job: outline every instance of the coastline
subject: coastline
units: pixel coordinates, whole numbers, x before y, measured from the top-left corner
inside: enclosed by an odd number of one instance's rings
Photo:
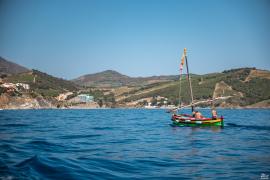
[[[48,107],[42,107],[38,108],[1,108],[0,111],[11,110],[100,110],[117,109],[130,110],[134,109],[138,109],[151,110],[168,110],[168,108],[153,108],[135,107],[98,107],[72,107],[66,108]],[[228,109],[241,110],[258,109],[270,110],[270,107],[216,107],[216,109]],[[212,109],[209,107],[196,107],[196,109]],[[189,110],[191,108],[182,108],[185,110]]]

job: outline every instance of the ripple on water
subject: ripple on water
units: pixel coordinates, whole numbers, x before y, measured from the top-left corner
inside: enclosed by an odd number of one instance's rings
[[[218,112],[225,117],[225,128],[219,128],[179,127],[171,126],[170,116],[162,110],[145,110],[135,109],[131,110],[111,109],[109,110],[49,110],[1,111],[0,131],[0,179],[105,179],[188,179],[192,178],[205,179],[243,179],[247,178],[260,179],[261,173],[270,174],[270,138],[269,134],[270,126],[270,110],[228,110],[222,109]],[[203,114],[207,114],[208,110],[202,110]]]

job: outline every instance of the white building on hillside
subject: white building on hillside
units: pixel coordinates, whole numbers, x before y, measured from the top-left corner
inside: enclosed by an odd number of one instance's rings
[[[26,90],[29,90],[30,89],[30,85],[29,84],[21,83],[16,83],[16,87],[22,87]]]

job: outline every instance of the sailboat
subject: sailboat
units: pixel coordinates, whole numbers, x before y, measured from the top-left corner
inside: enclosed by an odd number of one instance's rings
[[[175,109],[172,110],[173,113],[171,119],[174,125],[181,126],[221,126],[221,128],[224,124],[224,118],[223,116],[217,117],[219,116],[214,116],[210,118],[201,116],[199,118],[196,114],[197,111],[195,111],[195,105],[202,103],[212,102],[212,103],[216,100],[221,100],[229,98],[229,96],[225,97],[220,97],[208,100],[198,102],[194,103],[193,93],[192,89],[191,78],[189,72],[187,56],[187,52],[186,48],[184,48],[184,52],[181,59],[180,70],[180,76],[179,80],[180,84],[179,89],[179,106]],[[185,63],[186,65],[187,75],[187,79],[189,87],[189,89],[191,97],[191,104],[186,106],[182,106],[181,97],[181,88],[182,72],[184,64]],[[180,110],[187,107],[191,107],[192,114],[191,115],[187,114],[183,114],[179,113],[179,109]]]

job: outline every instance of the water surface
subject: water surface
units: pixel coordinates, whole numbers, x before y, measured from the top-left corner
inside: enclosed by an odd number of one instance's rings
[[[134,179],[178,179],[191,178],[196,179],[200,178],[227,179],[260,179],[262,173],[270,175],[270,110],[221,110],[217,112],[225,117],[225,128],[211,127],[175,127],[171,125],[170,116],[165,110],[121,109],[108,109],[106,110],[6,110],[0,111],[0,179]],[[209,110],[201,110],[204,115],[209,114]]]

